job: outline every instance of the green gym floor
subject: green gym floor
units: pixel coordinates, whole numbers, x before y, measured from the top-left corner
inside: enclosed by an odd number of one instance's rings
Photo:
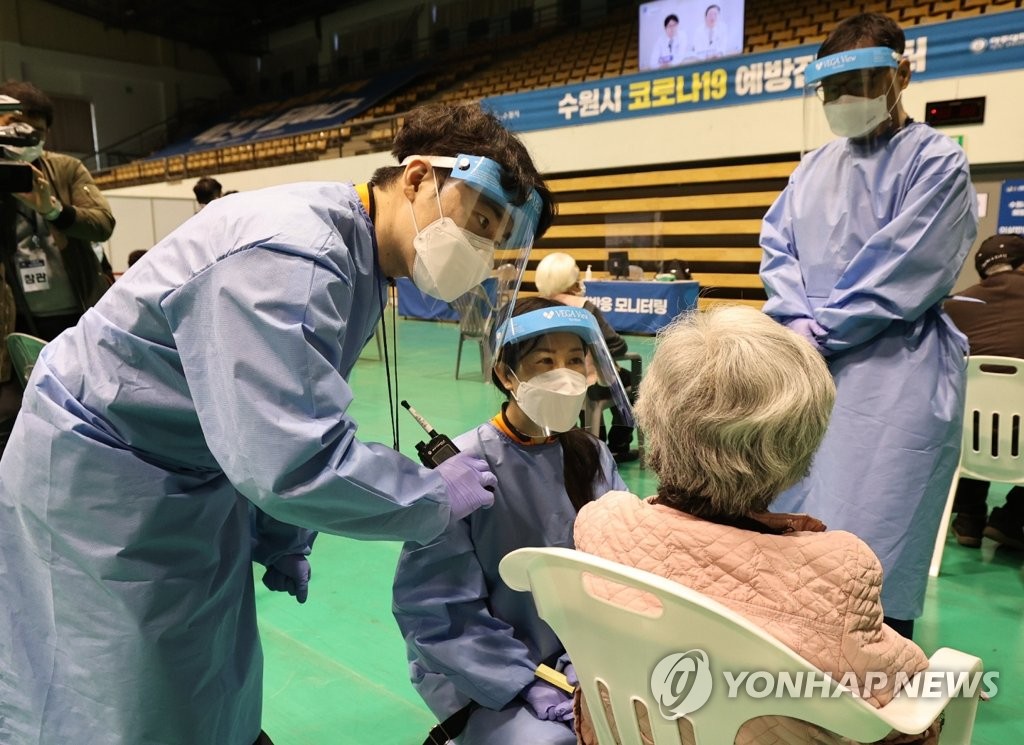
[[[362,542],[321,534],[311,557],[312,575],[308,602],[301,606],[285,594],[268,592],[257,579],[257,604],[265,661],[264,728],[276,745],[421,745],[434,721],[407,680],[404,645],[391,614],[390,587],[400,543]],[[987,539],[980,550],[963,548],[948,540],[941,577],[930,581],[923,619],[918,620],[914,637],[928,654],[945,645],[982,657],[987,670],[1000,671],[998,695],[979,706],[973,741],[977,745],[1023,745],[1024,736],[1024,555],[1001,549]],[[455,436],[492,417],[502,400],[498,391],[481,377],[476,343],[464,346],[460,381],[453,378],[458,331],[454,324],[398,320],[399,394],[442,432]],[[360,425],[360,439],[391,444],[384,366],[371,342],[350,380],[356,396],[351,412]],[[653,477],[633,462],[619,469],[633,492],[647,496],[656,489]],[[414,444],[423,433],[404,409],[400,414],[402,452],[415,457]],[[649,361],[654,339],[628,336],[629,347]],[[1006,489],[994,484],[990,508],[1002,502]]]

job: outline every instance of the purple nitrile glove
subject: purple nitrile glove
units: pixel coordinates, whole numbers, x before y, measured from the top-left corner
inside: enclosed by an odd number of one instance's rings
[[[825,329],[818,324],[814,319],[808,318],[791,318],[785,324],[786,326],[806,339],[823,355],[827,355],[829,352],[819,340],[826,335]]]
[[[444,481],[449,498],[453,520],[461,520],[479,508],[492,506],[494,501],[493,489],[496,485],[496,478],[485,461],[468,453],[460,452],[439,464],[436,469]]]
[[[575,671],[574,665],[571,662],[566,664],[566,665],[562,672],[566,675],[567,681],[571,686],[577,687],[579,683],[578,677]]]
[[[556,663],[555,670],[565,675],[568,684],[577,688],[579,681],[574,666],[566,653],[559,657]]]
[[[564,722],[570,722],[574,719],[573,708],[573,698],[564,691],[541,680],[535,680],[519,694],[527,703],[536,717],[542,720]]]
[[[306,556],[299,554],[289,554],[279,558],[267,569],[262,579],[265,586],[272,591],[286,591],[291,595],[301,604],[307,600],[308,594],[308,586],[311,574],[311,569]]]

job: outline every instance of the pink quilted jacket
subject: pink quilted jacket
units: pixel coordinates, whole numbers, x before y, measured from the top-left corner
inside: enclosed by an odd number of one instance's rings
[[[656,505],[625,492],[611,492],[581,510],[575,524],[575,544],[579,550],[672,579],[713,598],[757,624],[814,665],[837,679],[852,670],[861,682],[868,671],[885,672],[890,681],[899,670],[912,675],[928,667],[927,658],[919,647],[883,624],[879,596],[882,579],[880,563],[865,543],[848,532],[791,532],[785,535],[763,534],[701,520],[667,506]],[[736,745],[789,745],[851,742],[803,722],[780,717],[764,717],[747,722],[737,735]],[[577,702],[578,741],[584,745],[597,745],[585,706]],[[936,743],[938,725],[918,736],[892,735],[886,743]],[[869,702],[883,707],[894,695],[891,685],[876,689]],[[643,609],[644,603],[641,593],[621,598],[621,590],[616,602]],[[684,742],[694,742],[688,722],[679,720]],[[645,743],[653,742],[645,731]]]

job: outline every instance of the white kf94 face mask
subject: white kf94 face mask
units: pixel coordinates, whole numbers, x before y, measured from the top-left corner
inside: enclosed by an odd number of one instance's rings
[[[850,95],[844,95],[823,105],[830,129],[838,136],[850,138],[858,138],[867,135],[889,118],[889,110],[886,104],[886,94],[872,99]]]
[[[558,368],[537,375],[527,381],[521,382],[514,396],[521,410],[536,424],[549,432],[564,432],[570,430],[577,424],[587,390],[586,376],[578,372],[567,368]]]
[[[494,242],[458,226],[451,218],[442,217],[418,232],[413,243],[416,254],[414,263],[412,281],[422,292],[446,302],[451,302],[483,281],[489,274],[493,264]]]
[[[495,247],[494,241],[475,234],[459,226],[450,218],[444,216],[438,191],[434,191],[440,217],[422,230],[418,227],[415,212],[410,201],[409,206],[417,233],[413,241],[415,253],[412,280],[416,287],[426,294],[446,302],[451,302],[483,281],[491,271]]]
[[[5,145],[1,148],[6,150],[11,159],[29,163],[35,162],[42,154],[44,149],[45,141],[41,140],[35,145],[29,146],[21,146]]]

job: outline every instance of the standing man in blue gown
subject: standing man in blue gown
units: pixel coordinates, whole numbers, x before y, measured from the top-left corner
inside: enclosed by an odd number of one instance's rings
[[[910,119],[901,105],[901,95],[911,79],[903,32],[889,17],[864,13],[841,22],[824,42],[805,74],[808,85],[819,94],[830,129],[839,137],[805,156],[763,221],[761,276],[769,296],[764,311],[803,336],[826,357],[839,391],[831,424],[808,477],[774,503],[781,512],[805,511],[818,517],[830,528],[850,531],[869,543],[885,568],[882,600],[887,622],[909,638],[922,611],[929,559],[959,450],[967,342],[941,310],[941,301],[951,290],[977,232],[976,200],[964,151],[948,137]]]

